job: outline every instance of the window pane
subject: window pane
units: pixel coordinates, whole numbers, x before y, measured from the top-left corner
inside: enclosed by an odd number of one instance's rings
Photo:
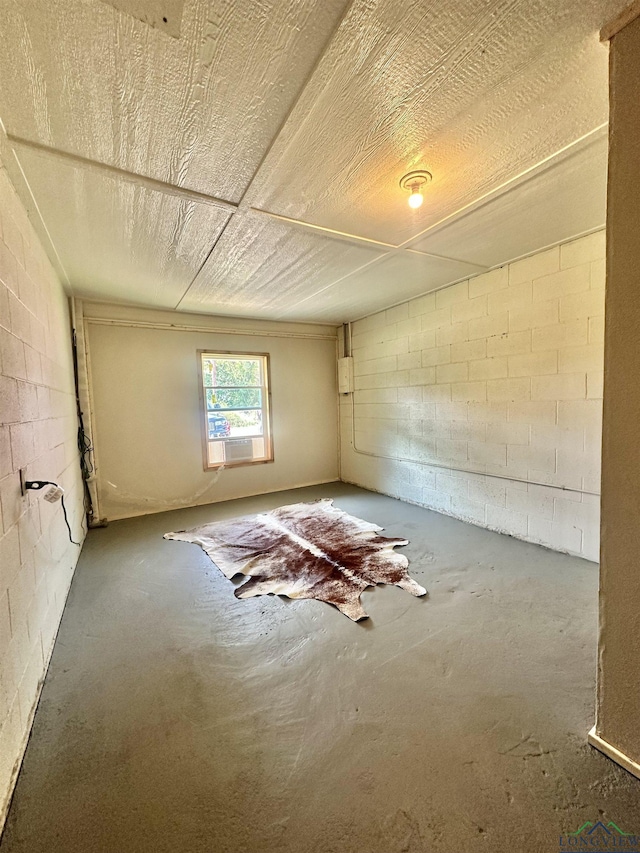
[[[204,405],[203,433],[206,444],[205,459],[205,470],[223,465],[230,466],[272,461],[273,457],[269,411],[268,366],[268,356],[249,353],[220,353],[201,351],[199,356],[203,387],[201,392]]]
[[[226,389],[218,387],[214,389],[207,389],[207,409],[226,408],[262,408],[262,390],[258,388]]]
[[[224,416],[228,421],[230,425],[230,437],[238,437],[250,435],[262,435],[263,431],[262,414],[262,410],[245,410],[243,411],[224,411]]]
[[[257,385],[262,385],[261,368],[261,359],[217,358],[203,357],[203,381],[205,385],[222,386],[234,386]]]
[[[213,367],[214,367],[212,359],[203,357],[202,362],[203,386],[209,386],[213,384]]]
[[[220,438],[229,436],[231,429],[228,419],[222,414],[209,413],[207,417],[208,425],[208,439]]]

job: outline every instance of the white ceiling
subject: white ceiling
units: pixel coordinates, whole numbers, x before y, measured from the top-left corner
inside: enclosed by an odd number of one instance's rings
[[[187,311],[275,319],[340,322],[358,317],[604,225],[605,210],[608,51],[598,41],[598,30],[628,4],[622,0],[325,0],[0,0],[0,114],[14,161],[7,164],[63,278],[77,296]],[[433,172],[422,209],[412,212],[397,184],[404,173],[419,167]]]

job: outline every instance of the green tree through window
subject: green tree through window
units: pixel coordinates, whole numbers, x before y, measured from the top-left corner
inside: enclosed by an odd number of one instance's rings
[[[270,428],[268,414],[267,355],[235,354],[200,352],[203,399],[204,403],[206,440],[209,446],[207,467],[214,467],[218,464],[229,464],[225,442],[235,442],[233,453],[240,453],[240,441],[245,449],[251,441],[255,446],[255,455],[261,457],[252,461],[268,461],[272,458]]]

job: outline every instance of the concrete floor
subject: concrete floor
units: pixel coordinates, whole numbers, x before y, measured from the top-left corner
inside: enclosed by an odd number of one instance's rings
[[[593,719],[598,567],[341,483],[122,521],[89,534],[76,574],[0,849],[0,853],[136,853],[146,851],[237,853],[370,853],[558,851],[559,836],[599,818],[615,821],[623,830],[640,832],[640,782],[585,744]],[[339,508],[384,526],[386,535],[409,537],[410,574],[430,591],[429,599],[417,599],[394,587],[377,587],[362,595],[371,619],[355,625],[328,604],[267,597],[236,601],[233,588],[196,545],[162,540],[164,532],[298,501],[333,495]]]

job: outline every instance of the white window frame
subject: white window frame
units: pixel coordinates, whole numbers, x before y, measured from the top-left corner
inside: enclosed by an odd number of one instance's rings
[[[274,461],[272,432],[270,359],[268,353],[213,350],[197,350],[200,405],[200,413],[204,471],[215,471],[222,467],[236,467],[269,463]],[[237,388],[255,387],[262,390],[262,404],[260,408],[262,415],[262,434],[243,436],[244,439],[263,439],[265,456],[256,459],[237,461],[223,461],[212,463],[210,460],[209,445],[214,442],[225,442],[243,440],[225,436],[209,439],[209,422],[208,415],[212,413],[207,407],[207,390],[218,386],[205,385],[204,380],[203,362],[205,358],[228,358],[254,360],[262,360],[262,384],[258,386],[237,386]],[[218,410],[222,413],[234,410],[229,408]],[[233,391],[233,386],[223,386]],[[244,406],[243,411],[248,409]]]

